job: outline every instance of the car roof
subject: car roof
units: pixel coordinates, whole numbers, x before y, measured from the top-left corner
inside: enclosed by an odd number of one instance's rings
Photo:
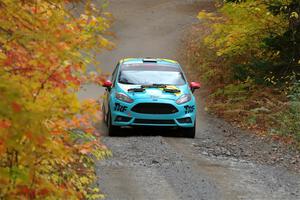
[[[121,60],[120,59],[120,64],[140,64],[149,63],[153,64],[166,65],[170,66],[179,67],[179,63],[176,61],[170,59],[158,58],[126,58]]]

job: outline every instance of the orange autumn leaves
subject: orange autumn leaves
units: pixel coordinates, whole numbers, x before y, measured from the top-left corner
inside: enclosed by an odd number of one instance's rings
[[[6,119],[2,119],[1,121],[0,119],[0,128],[3,129],[9,128],[11,125],[10,121]],[[0,144],[3,144],[3,140],[2,143],[0,140]]]
[[[93,53],[98,53],[104,49],[109,49],[113,46],[106,38],[111,21],[109,14],[104,12],[102,8],[86,0],[84,4],[76,5],[80,1],[72,0],[37,0],[33,1],[5,0],[0,0],[0,199],[66,199],[95,199],[103,196],[97,190],[90,188],[95,177],[93,157],[100,158],[107,156],[109,152],[99,141],[99,134],[93,125],[99,120],[99,103],[94,100],[78,101],[76,94],[82,84],[89,82],[99,83],[104,79],[96,73],[87,73],[86,67],[94,61]]]

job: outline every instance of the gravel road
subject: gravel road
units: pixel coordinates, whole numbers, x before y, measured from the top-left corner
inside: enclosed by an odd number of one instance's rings
[[[203,111],[203,101],[199,96],[197,133],[195,139],[188,139],[177,137],[169,137],[175,134],[169,131],[139,130],[123,130],[124,137],[104,137],[103,141],[113,152],[113,157],[97,163],[98,184],[107,199],[119,200],[134,199],[151,199],[156,200],[163,199],[226,199],[230,200],[239,199],[276,199],[280,200],[289,199],[300,200],[300,161],[299,152],[287,148],[280,144],[264,139],[234,128],[220,119],[210,116]],[[111,52],[105,52],[98,57],[105,72],[111,72],[118,59],[126,57],[160,57],[177,59],[183,36],[193,23],[197,23],[196,15],[199,10],[212,8],[211,1],[199,0],[110,0],[110,10],[117,19],[112,29],[117,35],[115,41],[118,47]],[[95,86],[87,86],[79,94],[80,98],[92,97],[97,99],[104,90]],[[99,128],[105,133],[105,128],[100,123]]]

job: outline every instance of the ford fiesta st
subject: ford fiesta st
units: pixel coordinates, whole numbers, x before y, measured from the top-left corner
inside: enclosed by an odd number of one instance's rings
[[[196,106],[195,98],[192,93],[201,86],[198,82],[192,82],[188,83],[184,74],[178,62],[166,59],[132,58],[120,60],[115,68],[109,80],[106,80],[103,84],[106,90],[103,102],[103,118],[108,127],[108,133],[110,136],[119,134],[121,127],[147,126],[164,127],[177,127],[186,137],[195,138]]]

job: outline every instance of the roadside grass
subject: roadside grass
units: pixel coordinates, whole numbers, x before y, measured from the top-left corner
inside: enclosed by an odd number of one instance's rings
[[[235,80],[232,76],[233,73],[230,67],[230,63],[225,57],[217,56],[215,51],[206,46],[203,39],[212,32],[208,25],[200,22],[193,26],[185,42],[185,46],[183,56],[186,63],[190,70],[197,79],[201,80],[203,85],[202,93],[206,102],[206,110],[210,113],[222,118],[236,126],[241,128],[250,130],[259,135],[265,137],[269,137],[300,149],[300,83],[284,85],[277,85],[275,80],[269,80],[270,84],[259,84],[249,78],[244,81]]]

